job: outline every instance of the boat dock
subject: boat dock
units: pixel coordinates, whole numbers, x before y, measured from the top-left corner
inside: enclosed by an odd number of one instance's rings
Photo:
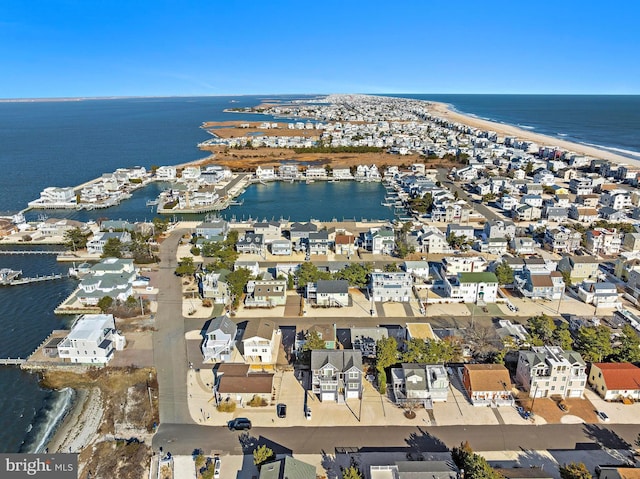
[[[52,250],[4,250],[0,249],[0,255],[57,255],[63,253],[59,249],[58,251]]]
[[[4,359],[0,359],[0,366],[19,366],[23,365],[26,361],[26,359],[18,358],[2,358]]]
[[[6,281],[0,282],[0,286],[12,286],[28,284],[34,283],[55,280],[69,277],[67,275],[59,274],[50,274],[52,275],[47,275],[35,277],[19,278],[15,277],[11,279],[7,279]]]

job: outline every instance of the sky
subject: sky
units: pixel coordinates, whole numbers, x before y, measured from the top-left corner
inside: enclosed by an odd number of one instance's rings
[[[599,94],[640,94],[640,30],[636,25],[640,4],[632,0],[614,3],[588,0],[485,1],[471,0],[324,0],[318,1],[152,0],[3,0],[0,4],[0,98],[15,98],[332,93],[480,93]]]

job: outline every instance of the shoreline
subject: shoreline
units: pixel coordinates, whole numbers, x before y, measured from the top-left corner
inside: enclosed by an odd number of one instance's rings
[[[47,450],[51,453],[79,452],[93,441],[95,437],[103,415],[102,404],[99,390],[95,388],[90,390],[82,389],[75,389],[76,397],[70,409],[58,425],[46,445]]]
[[[640,168],[640,160],[611,152],[607,150],[584,144],[558,138],[511,125],[483,119],[455,111],[454,106],[446,103],[424,100],[430,104],[430,111],[433,116],[479,129],[495,132],[502,136],[509,136],[531,141],[540,146],[556,146],[562,149],[589,157],[611,161],[618,164],[628,164]]]

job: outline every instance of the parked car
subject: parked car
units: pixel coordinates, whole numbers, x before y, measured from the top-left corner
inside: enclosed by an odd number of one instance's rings
[[[252,426],[251,421],[247,418],[237,418],[228,422],[228,428],[231,430],[250,430]]]
[[[568,409],[565,403],[561,402],[559,402],[558,405],[559,409],[564,412],[567,412],[568,410]]]
[[[277,414],[278,418],[285,418],[286,416],[286,408],[287,410],[286,404],[280,403],[276,405]]]
[[[219,479],[220,477],[221,462],[219,456],[215,456],[214,461],[214,479]]]
[[[312,412],[310,408],[309,407],[305,407],[305,417],[307,420],[311,420],[312,416]]]
[[[609,420],[609,418],[607,414],[601,411],[596,411],[596,416],[597,414],[598,418],[604,422],[608,422]]]

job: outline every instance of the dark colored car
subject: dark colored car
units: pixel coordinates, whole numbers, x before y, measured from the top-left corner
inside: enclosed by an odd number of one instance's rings
[[[559,404],[558,402],[558,406],[561,411],[566,412],[568,411],[568,409],[566,405],[564,403],[560,402]]]
[[[281,404],[277,404],[276,408],[277,410],[277,414],[278,418],[285,418],[286,416],[286,408],[287,410],[286,404],[285,404],[279,403]]]
[[[252,426],[251,421],[247,418],[237,418],[228,422],[228,428],[231,430],[250,430]]]

